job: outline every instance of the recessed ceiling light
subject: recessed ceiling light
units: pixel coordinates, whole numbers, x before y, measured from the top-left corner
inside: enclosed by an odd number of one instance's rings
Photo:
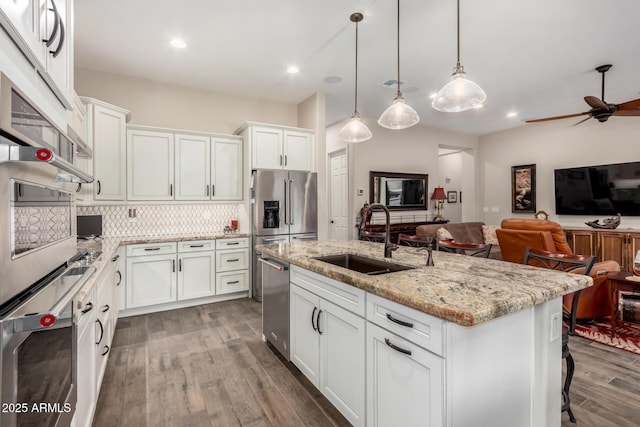
[[[300,71],[298,67],[294,66],[289,66],[286,71],[290,74],[296,74]]]
[[[435,99],[437,96],[437,92],[434,92],[430,94],[429,97],[431,99]]]
[[[517,116],[519,114],[516,112],[508,112],[506,115],[507,118],[512,118]]]
[[[174,47],[179,49],[183,49],[187,47],[187,45],[185,41],[181,39],[177,38],[175,38],[170,41],[170,45]]]

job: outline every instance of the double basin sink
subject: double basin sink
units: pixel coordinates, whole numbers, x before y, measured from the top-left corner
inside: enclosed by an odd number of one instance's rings
[[[407,266],[352,254],[339,254],[312,258],[314,259],[354,271],[369,275],[378,275],[414,269],[415,267]]]

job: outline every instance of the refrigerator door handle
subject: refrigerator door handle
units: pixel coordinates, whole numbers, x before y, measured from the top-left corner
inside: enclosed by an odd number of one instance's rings
[[[287,216],[288,214],[288,179],[284,178],[284,207],[284,224],[288,224]]]
[[[289,195],[288,199],[289,217],[289,223],[290,225],[294,225],[293,216],[292,214],[293,210],[293,205],[292,190],[292,185],[294,182],[293,180],[289,180]]]

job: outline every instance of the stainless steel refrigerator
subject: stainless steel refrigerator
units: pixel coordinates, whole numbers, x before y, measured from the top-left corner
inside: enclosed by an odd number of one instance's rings
[[[262,278],[261,269],[257,262],[260,255],[255,249],[256,244],[286,243],[298,240],[317,240],[317,174],[311,172],[272,170],[256,170],[252,172],[251,186],[253,251],[252,256],[253,263],[252,294],[257,301],[262,301]]]

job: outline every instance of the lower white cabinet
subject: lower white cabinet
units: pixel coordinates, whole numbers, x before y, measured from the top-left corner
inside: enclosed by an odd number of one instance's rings
[[[215,251],[205,251],[201,252],[180,253],[178,256],[177,299],[182,300],[207,296],[215,294],[215,282],[216,278],[215,269]]]
[[[245,270],[217,273],[216,278],[216,294],[218,295],[243,291],[249,290],[249,273],[247,269],[243,269]]]
[[[337,409],[355,426],[365,426],[365,319],[292,283],[290,290],[290,342],[291,360]]]
[[[94,325],[96,320],[95,293],[95,289],[93,289],[86,303],[80,309],[78,320],[77,363],[77,394],[76,411],[74,415],[73,423],[76,427],[87,426],[91,425],[97,402],[96,383],[96,337]]]
[[[379,427],[388,426],[401,426],[405,427],[420,426],[444,426],[443,411],[444,402],[442,388],[444,381],[444,359],[371,323],[367,323],[366,353],[367,357],[367,425]]]
[[[174,250],[173,254],[154,255],[134,257],[128,257],[126,267],[126,278],[127,294],[126,305],[127,309],[171,302],[176,301],[176,255]]]

